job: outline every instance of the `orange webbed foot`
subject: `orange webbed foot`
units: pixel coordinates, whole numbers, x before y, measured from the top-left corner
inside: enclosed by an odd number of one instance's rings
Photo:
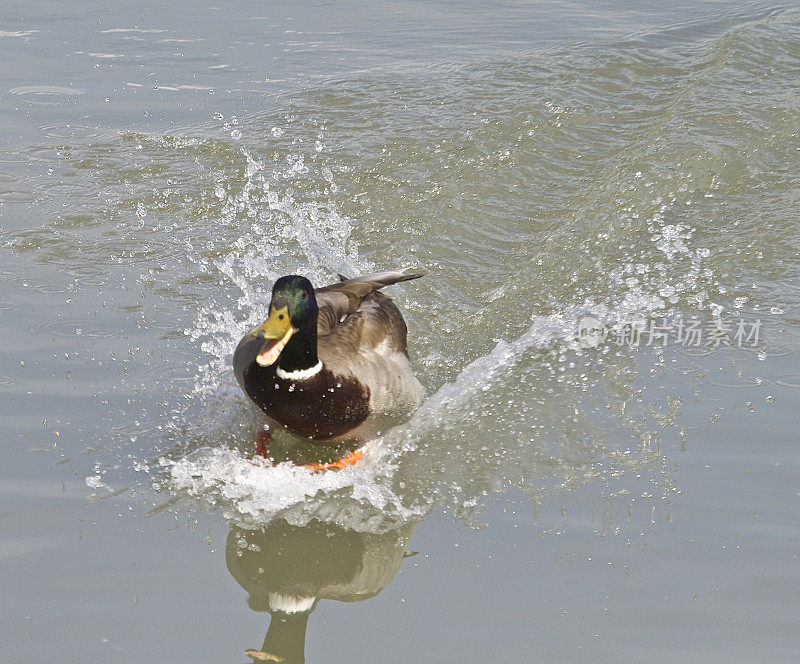
[[[357,449],[342,457],[335,461],[327,463],[306,463],[306,467],[314,471],[339,470],[353,465],[365,457],[362,449]]]

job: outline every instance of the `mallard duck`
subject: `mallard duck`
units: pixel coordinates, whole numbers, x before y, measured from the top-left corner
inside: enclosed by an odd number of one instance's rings
[[[379,291],[383,287],[424,275],[392,271],[348,279],[340,276],[341,282],[315,289],[306,277],[294,275],[281,277],[274,283],[268,320],[245,335],[234,352],[233,367],[238,382],[251,401],[273,421],[296,434],[320,444],[362,440],[387,424],[386,418],[395,419],[412,413],[421,403],[425,391],[412,371],[407,351],[407,328],[400,312],[391,299]]]

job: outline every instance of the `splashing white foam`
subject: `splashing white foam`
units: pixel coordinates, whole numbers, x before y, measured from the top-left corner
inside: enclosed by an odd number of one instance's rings
[[[241,524],[265,523],[278,516],[295,525],[304,525],[313,519],[335,523],[345,528],[362,531],[380,532],[402,523],[417,514],[403,506],[402,501],[380,477],[386,470],[375,463],[374,455],[368,453],[358,466],[333,472],[315,473],[307,468],[288,463],[267,466],[254,463],[235,450],[202,448],[175,462],[163,460],[169,468],[169,482],[172,490],[206,502],[221,509],[224,516]]]

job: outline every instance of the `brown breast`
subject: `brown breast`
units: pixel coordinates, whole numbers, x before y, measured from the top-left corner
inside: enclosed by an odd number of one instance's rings
[[[297,434],[321,441],[342,436],[354,429],[369,416],[369,389],[352,378],[337,376],[325,368],[308,380],[297,381],[277,377],[275,366],[263,367],[253,363],[243,374],[243,388],[250,398],[268,416]]]

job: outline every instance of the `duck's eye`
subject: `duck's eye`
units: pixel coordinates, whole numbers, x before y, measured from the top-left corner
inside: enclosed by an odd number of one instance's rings
[[[279,314],[278,318],[280,319],[278,320],[283,320],[284,318],[284,314]]]
[[[308,293],[306,292],[302,292],[301,295],[301,299],[303,300],[307,300],[308,298]]]

